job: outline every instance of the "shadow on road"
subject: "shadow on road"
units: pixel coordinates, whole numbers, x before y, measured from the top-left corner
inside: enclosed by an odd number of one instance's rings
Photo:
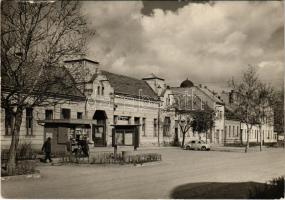
[[[198,183],[191,183],[179,186],[174,189],[171,194],[171,198],[178,199],[247,199],[253,195],[254,191],[258,188],[260,189],[265,188],[266,184],[262,183],[252,182],[238,182],[234,183],[230,182],[200,182]]]

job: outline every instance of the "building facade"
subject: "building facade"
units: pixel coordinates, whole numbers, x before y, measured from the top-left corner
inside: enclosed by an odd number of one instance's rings
[[[225,103],[225,137],[224,144],[246,144],[247,140],[247,134],[248,126],[250,130],[248,139],[250,143],[260,143],[260,141],[264,144],[269,143],[273,143],[277,142],[277,134],[278,133],[274,132],[273,119],[268,119],[266,123],[261,126],[261,130],[258,125],[251,125],[247,126],[246,124],[239,121],[237,117],[236,117],[232,108],[231,107],[235,99],[234,95],[234,91],[230,91],[230,92],[223,91],[221,95],[222,98]]]
[[[180,144],[183,136],[179,124],[180,116],[176,113],[175,108],[190,110],[203,110],[207,107],[215,112],[213,128],[205,133],[195,133],[190,128],[186,134],[186,142],[195,139],[201,139],[213,144],[243,143],[246,139],[246,125],[227,115],[227,108],[230,104],[232,95],[224,93],[220,97],[206,86],[196,85],[188,79],[182,82],[179,87],[171,87],[167,86],[164,79],[152,74],[140,79],[113,73],[101,69],[97,61],[81,58],[83,59],[70,59],[64,62],[65,67],[70,71],[75,71],[74,69],[81,69],[73,75],[75,80],[82,80],[83,84],[68,95],[61,95],[60,91],[56,92],[64,101],[62,103],[51,106],[29,108],[24,111],[22,124],[20,132],[20,144],[29,143],[36,149],[40,149],[46,138],[51,136],[55,151],[64,151],[66,142],[72,138],[78,139],[87,137],[91,148],[111,147],[117,141],[122,145],[134,146],[136,142],[141,146],[152,146]],[[262,138],[260,138],[258,127],[253,127],[250,134],[249,142],[257,142],[261,140],[265,142],[275,142],[277,137],[273,130],[273,126],[268,124],[262,127]],[[4,109],[1,109],[1,149],[9,148],[11,137],[11,121]],[[135,132],[137,136],[136,141],[129,135]],[[114,140],[115,132],[118,136]]]

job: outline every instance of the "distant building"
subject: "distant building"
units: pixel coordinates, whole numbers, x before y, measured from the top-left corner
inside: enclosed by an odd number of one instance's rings
[[[246,124],[241,122],[235,114],[233,109],[232,106],[236,98],[236,96],[233,90],[232,90],[228,92],[227,91],[223,91],[220,96],[222,96],[221,97],[225,103],[225,137],[224,143],[227,144],[245,144],[247,140],[247,128]],[[277,134],[274,132],[273,127],[273,122],[268,120],[268,123],[264,124],[262,127],[261,139],[259,129],[256,125],[252,126],[251,132],[249,134],[249,142],[252,143],[260,143],[261,140],[264,144],[267,143],[273,143],[277,141]]]
[[[207,139],[212,143],[221,144],[223,143],[224,127],[224,104],[221,99],[218,98],[215,93],[212,92],[207,86],[203,86],[200,84],[196,85],[191,81],[188,78],[182,82],[179,87],[172,87],[171,89],[173,93],[174,97],[179,95],[189,98],[188,105],[186,100],[185,105],[180,105],[185,107],[185,106],[189,109],[203,110],[206,105],[215,112],[214,127],[207,134]],[[202,133],[199,135],[194,133],[190,128],[187,140],[196,139],[200,138],[206,140],[206,133]]]

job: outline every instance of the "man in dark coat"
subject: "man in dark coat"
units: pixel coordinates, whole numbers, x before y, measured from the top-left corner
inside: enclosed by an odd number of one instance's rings
[[[45,157],[44,161],[46,162],[48,158],[50,162],[52,162],[51,155],[51,139],[49,136],[46,141],[45,141],[43,145],[42,150],[43,151],[45,152]]]

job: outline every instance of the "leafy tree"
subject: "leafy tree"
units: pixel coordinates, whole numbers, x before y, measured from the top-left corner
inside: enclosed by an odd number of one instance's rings
[[[200,111],[193,112],[192,116],[193,116],[192,122],[191,123],[191,127],[193,131],[194,132],[198,132],[198,134],[203,133],[203,132],[207,134],[207,133],[212,127],[213,129],[214,123],[214,111],[208,110],[198,110]],[[206,134],[206,139],[207,137],[207,135]],[[207,140],[206,141],[207,143]]]
[[[9,175],[15,174],[15,165],[16,153],[19,141],[19,134],[22,121],[23,111],[27,108],[55,104],[63,100],[56,97],[59,91],[68,97],[74,87],[74,80],[63,66],[60,65],[63,58],[69,55],[83,54],[88,32],[85,21],[80,12],[80,3],[77,1],[63,1],[51,3],[49,2],[31,3],[27,1],[4,1],[1,5],[1,72],[2,76],[1,85],[1,105],[7,115],[11,116],[11,142],[7,167]]]

